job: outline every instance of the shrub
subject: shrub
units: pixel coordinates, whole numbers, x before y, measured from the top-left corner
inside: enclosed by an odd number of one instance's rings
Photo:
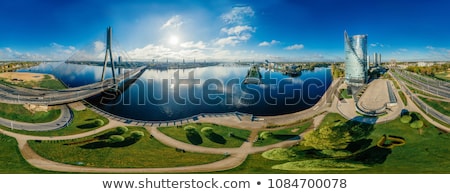
[[[213,133],[213,128],[209,127],[203,127],[201,130],[202,133],[206,135],[209,135]]]
[[[94,123],[97,127],[99,127],[104,125],[104,121],[100,119],[96,119],[95,118]]]
[[[277,161],[289,160],[295,158],[296,156],[295,151],[294,153],[291,149],[285,148],[275,148],[270,150],[269,150],[262,153],[262,156],[267,159],[272,160],[279,160]]]
[[[263,132],[259,135],[260,139],[264,139],[262,140],[269,138],[273,136],[273,133],[268,131],[265,131]]]
[[[197,128],[191,125],[187,125],[189,126],[184,127],[184,130],[189,133],[194,132],[196,129]]]
[[[410,115],[403,115],[400,120],[401,122],[406,124],[407,123],[411,122],[412,118]]]
[[[135,139],[139,139],[143,137],[144,135],[145,134],[141,131],[132,131],[130,134],[131,137]]]
[[[410,124],[411,129],[412,128],[417,129],[422,128],[424,124],[423,121],[419,120],[417,120],[413,122]]]
[[[123,136],[119,135],[111,135],[109,138],[110,141],[114,143],[117,142],[121,142],[125,140],[125,138]]]
[[[127,132],[128,130],[128,128],[124,126],[120,126],[116,128],[117,132],[121,134],[123,134]]]

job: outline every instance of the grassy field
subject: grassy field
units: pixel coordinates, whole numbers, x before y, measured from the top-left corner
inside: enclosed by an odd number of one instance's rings
[[[12,83],[12,82],[7,81],[4,79],[0,79],[0,82],[3,84],[8,85],[12,85],[27,88],[42,88],[58,90],[59,89],[63,89],[67,88],[59,81],[60,80],[54,79],[49,75],[46,74],[42,80],[38,81],[34,81],[16,82]]]
[[[142,131],[145,135],[140,140],[130,142],[126,140],[122,142],[114,144],[110,143],[104,143],[108,141],[102,138],[108,138],[110,134],[114,134],[115,128],[97,135],[80,139],[63,141],[41,141],[43,142],[30,141],[30,146],[40,155],[51,160],[68,164],[96,167],[115,168],[145,168],[174,167],[196,165],[214,162],[225,158],[227,156],[221,155],[217,155],[196,153],[184,152],[164,145],[155,139],[150,137],[150,134],[142,127],[128,127],[129,130],[121,136],[128,137],[132,131]]]
[[[408,89],[413,93],[419,94],[435,98],[443,99],[443,97],[437,96],[429,93],[425,91],[419,90],[411,87],[407,85]]]
[[[440,72],[435,74],[435,77],[442,80],[449,81],[450,81],[450,71],[445,71],[447,72]]]
[[[175,139],[183,142],[206,147],[219,148],[230,148],[237,147],[241,146],[244,141],[246,141],[250,134],[250,130],[237,129],[219,125],[206,123],[196,123],[194,124],[187,124],[195,127],[197,135],[193,136],[188,136],[184,128],[184,127],[188,125],[169,127],[160,127],[159,130],[163,133]],[[207,137],[204,133],[200,132],[203,127],[212,127],[215,135],[212,137]],[[231,132],[234,136],[228,136]]]
[[[346,89],[341,89],[340,92],[340,97],[345,98],[343,99],[348,99],[352,98],[352,96],[348,94],[348,90]]]
[[[18,148],[17,142],[14,138],[0,134],[0,174],[11,174],[34,173],[49,173],[48,171],[44,171],[36,168],[27,163],[21,154]]]
[[[0,103],[0,117],[5,118],[11,120],[30,123],[43,123],[52,121],[57,119],[60,115],[61,111],[60,109],[56,109],[50,110],[47,112],[42,111],[33,113],[26,109],[23,105],[15,104],[8,104]]]
[[[407,106],[407,100],[405,95],[402,91],[398,91],[398,93],[404,105]]]
[[[446,115],[450,115],[450,104],[449,102],[441,101],[434,100],[426,98],[419,96],[419,98],[434,109]]]
[[[390,122],[375,125],[374,130],[364,139],[353,143],[351,147],[360,146],[361,150],[355,153],[344,161],[348,163],[361,164],[370,167],[357,170],[322,170],[324,171],[296,170],[291,171],[272,169],[272,166],[286,163],[288,161],[276,161],[266,159],[259,154],[252,155],[240,166],[234,169],[224,172],[225,173],[318,173],[322,174],[343,173],[352,173],[361,174],[365,173],[374,174],[418,174],[433,173],[438,174],[443,173],[447,174],[450,173],[450,147],[447,145],[450,140],[450,134],[442,132],[418,115],[418,119],[422,120],[425,124],[423,128],[419,130],[411,128],[408,124],[401,123],[399,118]],[[392,135],[401,137],[406,140],[406,144],[392,149],[388,149],[380,148],[375,146],[377,142],[384,134]],[[297,161],[303,161],[321,159],[329,159],[331,158],[317,155],[314,150],[302,150],[300,146],[294,149],[298,152]],[[326,116],[321,125],[331,125],[338,121],[344,121],[346,119],[337,114],[331,113]]]
[[[13,132],[18,133],[30,135],[41,136],[63,136],[68,135],[77,134],[93,130],[99,128],[99,127],[94,124],[94,120],[96,119],[100,119],[104,121],[105,125],[109,123],[108,119],[94,112],[89,109],[84,109],[86,110],[78,111],[74,111],[73,109],[73,118],[72,123],[68,126],[58,130],[46,131],[39,131],[41,132],[34,131],[12,130]],[[11,129],[1,126],[0,127],[7,130],[11,130]]]
[[[309,120],[305,122],[297,125],[298,126],[290,127],[274,131],[270,131],[273,135],[268,138],[263,140],[259,140],[254,143],[254,146],[264,146],[274,144],[292,138],[298,137],[299,134],[303,132],[307,129],[312,125],[312,120]],[[259,136],[262,132],[261,132],[257,135]]]

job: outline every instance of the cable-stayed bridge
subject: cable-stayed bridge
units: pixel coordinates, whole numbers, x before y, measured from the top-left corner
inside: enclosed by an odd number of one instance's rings
[[[65,104],[82,100],[106,91],[117,90],[121,82],[130,79],[136,79],[141,76],[148,66],[142,66],[116,76],[114,70],[114,63],[112,49],[112,30],[110,26],[107,30],[106,51],[103,63],[102,81],[82,86],[60,90],[40,89],[33,89],[0,84],[0,102],[12,104],[28,104],[51,105]],[[108,64],[111,66],[112,74],[112,78],[105,79],[105,74]],[[131,84],[133,82],[127,82],[127,84]],[[109,57],[109,63],[107,62]]]

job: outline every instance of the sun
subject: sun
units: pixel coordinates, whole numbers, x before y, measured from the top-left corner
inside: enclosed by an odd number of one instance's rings
[[[172,45],[177,45],[179,43],[179,39],[178,36],[174,35],[172,35],[169,39],[169,43]]]

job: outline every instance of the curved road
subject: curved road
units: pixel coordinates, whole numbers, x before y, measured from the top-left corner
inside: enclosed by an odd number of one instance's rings
[[[115,121],[110,121],[109,124],[95,130],[81,134],[57,137],[40,137],[18,134],[8,131],[0,130],[0,133],[16,138],[18,142],[20,152],[27,161],[32,165],[38,168],[51,171],[72,172],[85,172],[108,173],[178,173],[182,172],[186,173],[193,172],[213,172],[231,169],[241,165],[245,160],[249,154],[262,152],[277,147],[288,147],[297,144],[300,140],[298,139],[285,141],[280,143],[262,147],[252,147],[252,141],[244,142],[240,148],[210,148],[184,143],[169,137],[162,133],[154,127],[145,127],[152,134],[154,138],[166,145],[182,149],[193,152],[216,154],[224,154],[226,151],[230,156],[222,160],[211,163],[200,165],[180,167],[164,168],[106,168],[86,167],[64,164],[52,161],[42,157],[35,153],[29,146],[27,142],[29,140],[62,140],[79,138],[95,134],[108,129],[123,125],[123,123]],[[249,139],[255,139],[259,131],[257,130],[253,130]]]
[[[16,121],[14,121],[3,118],[0,117],[0,125],[7,126],[7,127],[19,130],[36,131],[46,131],[59,129],[69,124],[73,118],[73,114],[70,109],[67,105],[61,105],[60,107],[61,113],[59,117],[55,120],[50,122],[44,123],[28,123]]]

